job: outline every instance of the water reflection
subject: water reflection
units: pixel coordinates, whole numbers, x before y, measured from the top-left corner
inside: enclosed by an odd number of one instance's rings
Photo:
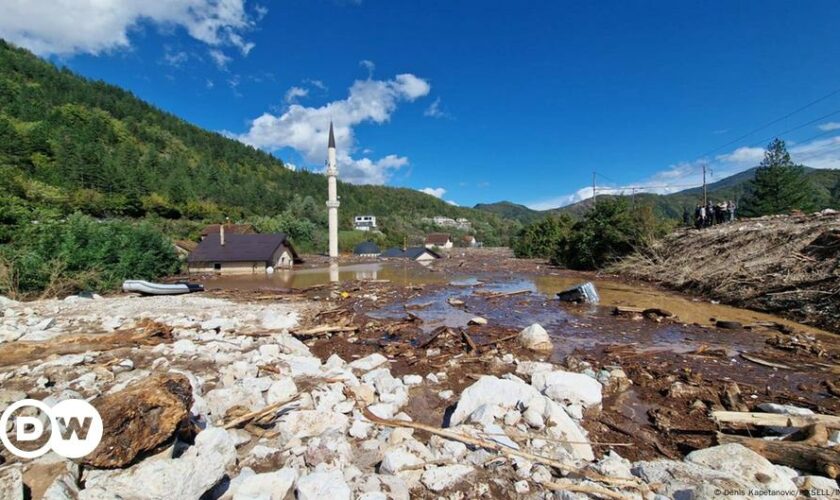
[[[252,274],[211,276],[201,282],[209,289],[275,289],[304,288],[324,284],[355,280],[386,280],[401,286],[442,283],[443,279],[440,274],[434,273],[412,263],[375,262],[345,265],[333,263],[326,267],[276,270],[273,274]]]

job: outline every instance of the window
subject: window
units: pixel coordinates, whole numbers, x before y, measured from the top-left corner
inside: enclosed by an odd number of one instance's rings
[[[214,270],[221,270],[222,265],[220,264],[222,263],[214,263]]]

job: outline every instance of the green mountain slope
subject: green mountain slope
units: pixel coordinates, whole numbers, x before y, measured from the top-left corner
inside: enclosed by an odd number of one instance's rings
[[[673,219],[681,219],[684,207],[693,212],[693,208],[703,195],[702,186],[664,195],[645,193],[635,194],[635,202],[639,204],[651,204],[658,215]],[[497,214],[501,216],[517,220],[525,224],[529,223],[551,214],[566,213],[574,217],[579,216],[591,207],[593,201],[588,199],[567,206],[543,211],[536,211],[524,206],[505,201],[491,204],[479,204],[474,208]],[[754,178],[756,168],[752,168],[707,185],[707,196],[714,202],[726,200],[740,201],[746,192],[750,181]],[[806,176],[816,189],[816,194],[823,204],[829,207],[833,189],[840,184],[840,170],[806,168]],[[622,195],[599,195],[599,198],[611,198]],[[628,195],[623,195],[624,198],[633,199]]]
[[[162,227],[185,226],[166,221],[193,221],[191,232],[203,222],[218,222],[229,216],[233,221],[293,212],[295,219],[307,219],[319,232],[326,222],[326,178],[316,173],[291,171],[273,156],[213,132],[206,131],[138,99],[129,92],[103,82],[88,80],[0,40],[0,242],[11,240],[16,227],[34,220],[58,219],[76,211],[97,217],[150,218],[163,220]],[[374,214],[394,242],[423,233],[419,217],[439,215],[470,218],[479,238],[497,245],[517,226],[490,213],[455,206],[415,190],[339,183],[341,228],[348,229],[355,214]]]

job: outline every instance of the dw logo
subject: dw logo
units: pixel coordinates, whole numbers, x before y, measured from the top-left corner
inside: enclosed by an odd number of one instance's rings
[[[101,417],[96,409],[86,401],[78,399],[70,399],[62,401],[51,407],[39,400],[26,399],[17,402],[8,407],[0,417],[0,440],[9,451],[18,457],[30,459],[39,457],[51,450],[66,458],[79,458],[91,453],[98,445],[103,435],[103,425]],[[37,441],[44,435],[45,431],[43,419],[37,416],[23,415],[13,416],[24,408],[36,408],[49,420],[49,437],[45,444],[34,450],[24,450],[15,445],[9,437],[11,427],[14,441],[18,444]],[[12,425],[8,425],[11,419]]]

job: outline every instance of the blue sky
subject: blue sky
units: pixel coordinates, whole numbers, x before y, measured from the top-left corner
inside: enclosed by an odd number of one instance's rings
[[[109,0],[70,9],[61,0],[0,1],[0,35],[87,76],[112,82],[191,122],[269,150],[299,168],[322,169],[328,119],[336,120],[341,172],[345,180],[421,188],[461,205],[508,200],[543,209],[591,195],[592,172],[597,170],[599,187],[644,186],[663,193],[698,183],[699,162],[708,161],[716,179],[755,165],[761,158],[761,148],[773,135],[782,135],[798,161],[821,168],[840,168],[840,91],[840,36],[840,1],[681,1],[519,2],[326,0],[300,1],[204,0]],[[744,135],[822,97],[820,102],[738,140]]]

